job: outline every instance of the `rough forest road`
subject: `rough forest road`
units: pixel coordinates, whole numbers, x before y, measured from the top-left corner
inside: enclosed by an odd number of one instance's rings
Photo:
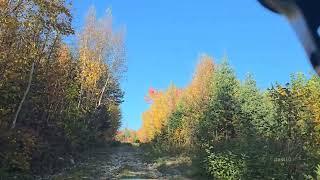
[[[186,172],[186,164],[190,164],[190,160],[186,158],[176,158],[172,159],[168,158],[159,162],[150,162],[146,161],[144,157],[145,153],[142,148],[128,145],[122,145],[106,150],[100,149],[89,155],[87,160],[70,169],[58,174],[45,178],[46,179],[58,180],[65,179],[86,179],[91,180],[120,179],[189,179],[182,174]]]

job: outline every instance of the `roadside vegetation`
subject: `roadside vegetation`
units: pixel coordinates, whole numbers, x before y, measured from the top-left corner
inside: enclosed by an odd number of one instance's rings
[[[252,75],[248,74],[246,78],[242,81],[237,78],[234,71],[225,59],[219,64],[215,64],[210,56],[205,55],[200,57],[199,63],[196,69],[191,83],[186,88],[178,88],[172,84],[165,90],[150,89],[146,99],[150,103],[150,107],[143,115],[143,126],[137,133],[140,141],[145,143],[153,157],[188,155],[196,166],[201,168],[202,175],[218,179],[317,179],[319,175],[319,167],[320,113],[320,79],[315,74],[308,77],[300,73],[292,74],[290,82],[284,85],[276,83],[266,90],[259,89]]]
[[[194,179],[320,179],[320,80],[318,76],[299,73],[292,74],[289,82],[285,84],[275,83],[267,89],[259,89],[253,75],[248,74],[244,80],[238,79],[234,70],[225,58],[218,64],[208,55],[201,55],[190,83],[181,89],[172,83],[164,90],[150,89],[144,100],[151,106],[142,115],[143,124],[138,131],[126,129],[119,131],[121,116],[120,106],[124,98],[124,93],[120,85],[126,71],[126,52],[123,28],[113,28],[112,12],[108,8],[103,18],[97,18],[94,8],[89,9],[83,26],[76,32],[73,27],[72,6],[72,0],[0,0],[0,179],[33,179],[43,177],[58,179],[70,177],[74,179],[123,178]]]
[[[60,170],[65,166],[74,165],[78,160],[81,152],[113,140],[120,125],[121,114],[119,107],[123,100],[123,92],[120,87],[120,82],[126,69],[126,60],[123,30],[113,30],[111,11],[107,11],[106,15],[100,19],[96,18],[94,8],[89,10],[85,23],[79,32],[75,32],[72,26],[71,2],[67,0],[57,0],[51,1],[39,0],[0,1],[0,179],[6,179],[12,177],[20,179],[32,178],[32,175],[50,174]],[[73,36],[76,40],[73,46],[66,44],[65,39],[72,39]]]

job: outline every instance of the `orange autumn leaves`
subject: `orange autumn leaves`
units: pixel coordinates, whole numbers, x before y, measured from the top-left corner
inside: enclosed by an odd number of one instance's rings
[[[146,97],[146,102],[151,104],[149,109],[142,114],[142,118],[143,122],[142,126],[137,132],[139,140],[142,142],[146,142],[150,141],[158,134],[159,134],[166,125],[169,118],[173,112],[177,109],[178,105],[182,103],[187,104],[191,107],[196,109],[200,111],[200,106],[207,100],[209,96],[209,92],[210,84],[214,69],[213,59],[206,55],[201,56],[198,64],[196,68],[195,73],[191,82],[186,88],[182,89],[177,87],[172,83],[167,89],[162,91],[151,88],[148,93]],[[177,132],[177,136],[181,136],[181,132]],[[186,134],[183,136],[187,136],[190,134]],[[192,122],[187,124],[193,124]]]

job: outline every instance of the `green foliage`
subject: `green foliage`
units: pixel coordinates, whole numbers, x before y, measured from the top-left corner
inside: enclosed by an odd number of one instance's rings
[[[229,151],[224,153],[211,153],[210,150],[206,150],[208,154],[207,158],[205,160],[207,171],[210,175],[216,179],[234,179],[234,180],[238,179],[242,179],[246,173],[246,167],[245,156],[240,155],[236,155]]]
[[[316,168],[315,172],[316,174],[316,179],[319,179],[320,177],[320,166],[319,164]]]
[[[264,91],[259,90],[254,79],[250,74],[242,83],[237,79],[233,70],[225,60],[223,63],[215,67],[214,75],[212,76],[210,92],[207,93],[208,101],[202,101],[197,106],[200,110],[195,108],[194,104],[181,101],[169,117],[166,125],[151,142],[153,150],[156,154],[176,152],[181,153],[194,153],[202,163],[203,169],[211,176],[216,179],[303,179],[305,174],[311,174],[310,178],[316,177],[317,165],[319,161],[319,139],[320,105],[318,101],[320,97],[320,81],[318,76],[312,76],[309,80],[302,74],[291,75],[291,82],[284,85],[277,84]],[[185,143],[185,134],[189,135],[193,141],[192,145]],[[192,137],[193,132],[197,137]]]
[[[304,179],[311,180],[318,180],[320,177],[320,165],[318,164],[315,169],[313,175],[306,175],[305,174]]]
[[[32,157],[32,153],[35,147],[35,138],[31,131],[23,130],[17,130],[15,131],[11,131],[1,134],[0,140],[0,144],[4,151],[0,152],[1,162],[1,169],[6,171],[11,170],[15,170],[23,172],[26,172],[30,170],[31,166],[30,161]]]
[[[212,95],[208,109],[206,109],[204,119],[200,121],[200,128],[198,136],[201,141],[205,143],[210,142],[219,141],[225,139],[234,138],[236,135],[235,123],[238,123],[239,119],[239,104],[236,97],[237,90],[239,86],[239,82],[237,80],[233,71],[225,60],[218,68],[215,72],[213,81],[212,86]]]
[[[67,36],[74,34],[72,23],[69,0],[56,0],[52,1],[40,0],[21,1],[4,1],[0,3],[0,114],[0,174],[32,173],[36,174],[51,173],[68,164],[69,158],[86,149],[113,140],[120,125],[121,115],[119,106],[123,101],[123,92],[120,87],[120,79],[123,75],[123,69],[125,58],[124,44],[121,33],[114,35],[111,26],[101,26],[97,21],[89,22],[86,26],[99,26],[99,30],[110,33],[110,37],[103,33],[84,32],[80,34],[88,39],[101,40],[108,48],[97,49],[89,61],[95,62],[83,67],[81,63],[82,48],[72,51],[72,47],[65,45],[63,41]],[[99,76],[95,76],[94,88],[84,91],[83,86],[82,72],[99,72]],[[114,63],[108,64],[109,60]]]
[[[174,133],[175,129],[176,131],[177,129],[182,127],[182,121],[185,113],[182,105],[181,105],[179,106],[178,106],[177,110],[174,111],[171,115],[168,120],[168,122],[167,127],[168,125],[168,130],[170,133]]]

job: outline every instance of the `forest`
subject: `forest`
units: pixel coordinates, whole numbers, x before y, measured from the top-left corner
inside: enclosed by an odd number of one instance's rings
[[[111,11],[106,13],[103,18],[96,18],[94,7],[90,9],[87,14],[86,21],[80,32],[75,32],[72,26],[71,2],[64,0],[47,1],[43,0],[0,1],[0,177],[9,177],[13,174],[38,174],[51,173],[69,164],[73,164],[77,157],[85,150],[112,141],[120,125],[121,114],[119,107],[123,100],[124,93],[119,86],[126,70],[126,55],[124,41],[124,32],[120,29],[114,30],[112,26],[112,18]],[[76,35],[76,45],[72,46],[65,43],[66,38]]]
[[[94,169],[106,167],[108,172],[114,174],[128,167],[133,171],[141,170],[145,178],[165,179],[169,176],[161,176],[155,166],[144,161],[145,158],[153,159],[170,156],[175,157],[182,155],[191,159],[191,163],[198,168],[194,179],[320,179],[320,78],[314,74],[293,73],[288,83],[284,84],[275,82],[270,88],[260,89],[251,73],[244,80],[240,80],[225,56],[218,62],[206,54],[200,55],[190,83],[184,87],[177,87],[172,83],[165,89],[150,88],[144,100],[150,107],[142,115],[142,125],[139,130],[120,129],[122,116],[120,107],[124,100],[124,91],[121,87],[121,82],[125,78],[127,69],[127,59],[124,28],[113,26],[111,9],[107,9],[103,17],[98,18],[94,6],[88,10],[84,25],[77,32],[73,26],[72,1],[66,0],[0,0],[0,179],[30,179],[60,172],[64,168],[74,166],[90,150],[99,149],[98,161],[101,154],[106,154],[101,165],[94,164]],[[105,179],[119,176],[104,174]],[[78,173],[76,180],[87,176]],[[110,170],[117,166],[116,172]]]
[[[147,102],[150,103],[150,108],[142,114],[143,125],[137,132],[139,141],[146,143],[155,156],[162,156],[166,154],[186,154],[192,157],[194,162],[200,166],[204,174],[215,179],[320,179],[319,151],[320,129],[319,119],[320,105],[319,101],[320,95],[320,78],[316,75],[305,76],[301,73],[292,74],[290,82],[284,85],[277,83],[265,90],[259,89],[252,75],[248,74],[243,81],[239,80],[225,57],[220,64],[215,64],[212,57],[205,55],[201,55],[190,84],[184,88],[179,88],[172,84],[165,90],[156,90],[151,88],[146,97]]]

